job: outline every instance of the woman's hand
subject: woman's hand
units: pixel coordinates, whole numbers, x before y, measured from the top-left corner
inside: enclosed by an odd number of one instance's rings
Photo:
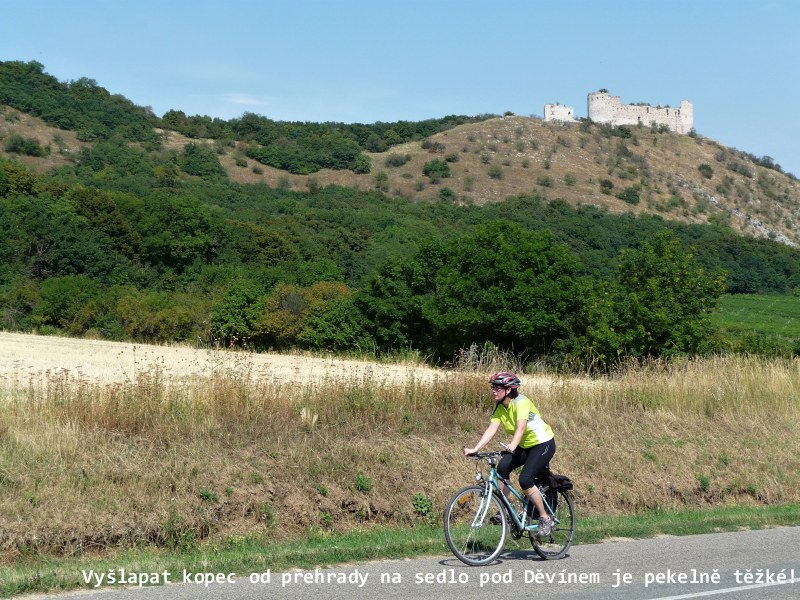
[[[468,456],[477,452],[477,448],[465,448],[467,447],[463,448],[464,456]]]

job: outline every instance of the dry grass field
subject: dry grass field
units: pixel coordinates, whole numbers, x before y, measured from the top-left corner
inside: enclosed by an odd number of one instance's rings
[[[461,372],[336,360],[218,352],[2,334],[0,340],[0,564],[41,552],[69,555],[150,544],[178,548],[190,547],[202,540],[238,536],[278,539],[313,531],[340,531],[377,524],[411,525],[437,516],[452,491],[472,480],[472,465],[461,456],[461,447],[475,442],[487,423],[492,403],[484,380],[490,364]],[[576,481],[575,498],[581,514],[616,514],[724,504],[767,505],[800,501],[800,362],[730,357],[633,366],[601,381],[523,376],[523,386],[556,431],[558,449],[553,467]],[[419,514],[421,499],[431,503],[430,514]]]
[[[246,371],[254,378],[277,383],[300,382],[317,383],[347,379],[403,384],[411,379],[430,382],[441,376],[441,372],[418,365],[379,364],[363,361],[295,355],[267,354],[213,350],[199,350],[185,346],[166,346],[42,336],[0,332],[0,385],[11,380],[21,383],[63,375],[75,380],[101,384],[118,384],[135,382],[137,375],[156,369],[165,380],[179,383],[199,377]]]

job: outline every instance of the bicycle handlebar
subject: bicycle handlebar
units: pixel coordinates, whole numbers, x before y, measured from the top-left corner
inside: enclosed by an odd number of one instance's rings
[[[468,458],[472,458],[476,460],[487,458],[498,457],[509,453],[506,451],[493,451],[491,452],[479,452],[473,453],[466,455]]]

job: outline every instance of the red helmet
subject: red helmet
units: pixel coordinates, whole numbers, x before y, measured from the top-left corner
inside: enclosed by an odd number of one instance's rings
[[[490,376],[489,383],[494,386],[499,386],[507,388],[519,388],[521,384],[520,380],[515,373],[508,371],[504,371],[498,372]]]

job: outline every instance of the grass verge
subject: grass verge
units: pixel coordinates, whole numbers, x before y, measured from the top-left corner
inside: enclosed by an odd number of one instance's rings
[[[301,538],[280,543],[242,537],[202,545],[189,552],[180,553],[157,549],[135,549],[111,553],[103,557],[53,558],[42,556],[26,557],[4,571],[0,585],[0,597],[5,598],[31,592],[54,592],[93,587],[93,583],[85,581],[85,573],[91,570],[97,573],[119,572],[123,568],[128,574],[171,572],[170,581],[180,581],[183,571],[196,572],[235,573],[239,576],[270,570],[274,572],[294,568],[306,568],[372,560],[405,558],[429,554],[449,554],[439,523],[409,528],[368,528],[335,535],[314,529]],[[646,511],[636,515],[579,517],[575,544],[587,544],[618,538],[640,539],[663,535],[684,535],[796,525],[800,504],[774,506],[736,506],[678,511]],[[507,544],[507,550],[529,549],[527,539]]]

